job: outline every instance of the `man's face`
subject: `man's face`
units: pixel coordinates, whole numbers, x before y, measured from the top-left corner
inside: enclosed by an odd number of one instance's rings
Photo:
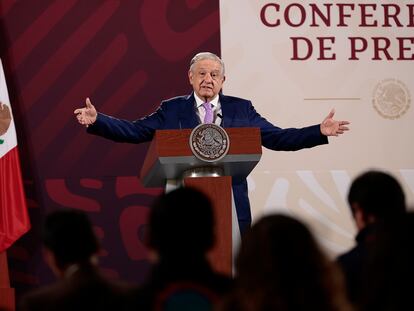
[[[222,74],[221,64],[217,61],[208,59],[204,59],[197,62],[193,65],[193,69],[188,72],[189,78],[190,83],[193,87],[194,92],[201,98],[208,102],[215,98],[221,89],[224,82],[225,78]]]

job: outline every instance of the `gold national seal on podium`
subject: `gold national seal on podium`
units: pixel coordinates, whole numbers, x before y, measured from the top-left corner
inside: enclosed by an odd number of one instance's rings
[[[203,161],[208,162],[214,162],[218,161],[224,157],[228,153],[229,147],[229,137],[225,130],[221,127],[217,125],[213,124],[201,124],[192,130],[189,140],[190,146],[193,153],[197,158]]]

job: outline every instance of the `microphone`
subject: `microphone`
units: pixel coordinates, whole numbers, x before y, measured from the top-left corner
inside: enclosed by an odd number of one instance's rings
[[[217,113],[217,115],[221,120],[221,126],[224,127],[224,119],[222,115],[223,114]]]

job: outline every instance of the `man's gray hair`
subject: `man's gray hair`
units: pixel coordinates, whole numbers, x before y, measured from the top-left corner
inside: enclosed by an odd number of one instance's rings
[[[193,57],[190,63],[190,70],[193,71],[195,63],[202,60],[207,59],[213,60],[221,64],[221,73],[223,77],[225,73],[225,68],[224,63],[221,58],[220,58],[216,55],[214,53],[208,52],[200,52]]]

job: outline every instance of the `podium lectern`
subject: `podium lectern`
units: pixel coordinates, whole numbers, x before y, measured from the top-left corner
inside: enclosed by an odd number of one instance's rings
[[[216,162],[206,162],[199,159],[192,153],[189,141],[192,129],[174,130],[157,130],[151,143],[140,173],[140,178],[145,187],[164,187],[168,179],[182,180],[183,186],[191,186],[200,190],[210,197],[214,208],[216,244],[209,254],[209,260],[216,271],[230,275],[232,271],[232,206],[233,202],[232,189],[232,178],[246,178],[260,160],[261,154],[261,137],[259,128],[227,128],[226,131],[229,137],[229,151],[225,157]],[[194,208],[198,208],[195,203]]]

